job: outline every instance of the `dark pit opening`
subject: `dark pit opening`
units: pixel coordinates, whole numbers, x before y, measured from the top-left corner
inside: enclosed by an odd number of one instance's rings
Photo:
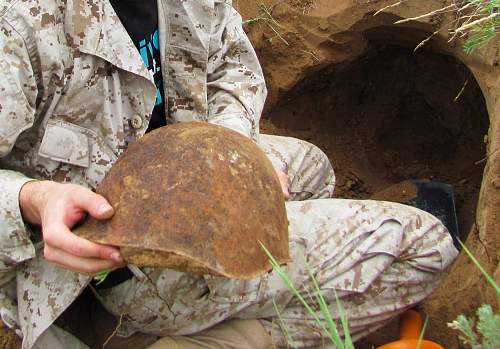
[[[307,77],[286,94],[266,116],[262,126],[263,132],[292,136],[307,140],[321,147],[331,159],[337,175],[336,197],[349,198],[369,198],[374,194],[392,185],[407,179],[429,179],[453,184],[460,232],[463,238],[467,235],[474,221],[476,206],[483,172],[485,152],[484,136],[487,132],[489,121],[482,92],[467,67],[453,57],[443,54],[421,50],[414,53],[412,48],[384,44],[378,40],[372,42],[365,54],[348,64],[330,66]]]

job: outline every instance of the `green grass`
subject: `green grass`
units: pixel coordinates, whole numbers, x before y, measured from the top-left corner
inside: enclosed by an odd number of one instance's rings
[[[496,349],[500,348],[500,315],[494,313],[492,307],[487,304],[483,304],[477,309],[476,313],[477,319],[472,318],[468,318],[464,315],[460,314],[457,319],[448,324],[449,327],[459,332],[459,340],[465,345],[474,349]],[[466,246],[460,241],[459,241],[464,251],[481,272],[498,296],[500,296],[500,287],[494,280],[485,270],[479,262]]]
[[[323,333],[337,349],[355,349],[350,335],[347,317],[338,297],[335,292],[336,307],[344,334],[344,339],[340,336],[337,325],[323,296],[320,288],[311,270],[305,261],[304,261],[314,286],[314,291],[315,299],[319,307],[324,320],[320,319],[316,311],[310,305],[302,294],[295,286],[285,271],[276,260],[264,245],[260,243],[262,248],[268,257],[271,265],[275,271],[294,295],[315,321]],[[280,315],[278,314],[280,320],[283,325]],[[287,333],[285,335],[289,337]]]
[[[105,281],[105,280],[109,274],[109,271],[105,270],[103,271],[101,271],[95,274],[93,278],[96,282],[96,285],[98,285]]]
[[[486,46],[500,31],[500,0],[467,0],[463,6],[471,5],[470,14],[464,17],[464,20],[459,27],[454,30],[456,35],[469,35],[464,44],[464,49],[467,53],[471,53],[476,49]]]
[[[285,336],[289,345],[291,345],[294,349],[298,349],[296,345],[294,344],[293,340],[290,335],[282,318],[280,312],[276,303],[274,299],[273,300],[273,305],[276,313],[278,317],[279,325],[282,332]]]
[[[500,31],[500,0],[452,0],[450,3],[443,7],[430,12],[421,14],[394,22],[398,24],[439,16],[446,14],[453,14],[453,20],[438,29],[427,38],[417,45],[416,49],[420,48],[428,42],[432,37],[445,29],[451,34],[450,42],[457,38],[464,38],[464,43],[463,47],[466,53],[470,54],[476,49],[484,47],[496,37]],[[410,0],[400,0],[378,10],[375,15],[405,3],[410,2]],[[416,3],[422,0],[412,0]]]
[[[419,336],[416,349],[420,349],[421,346],[424,339],[424,335],[426,331],[428,323],[429,318],[430,317],[426,316],[422,329]]]
[[[355,349],[349,330],[348,319],[336,293],[335,292],[336,308],[340,318],[341,327],[344,333],[344,339],[340,336],[337,325],[323,296],[316,279],[306,261],[303,262],[313,283],[315,299],[324,320],[320,319],[317,312],[313,308],[306,300],[300,291],[296,288],[284,269],[280,265],[265,246],[260,242],[262,248],[268,257],[273,270],[278,274],[286,285],[316,322],[325,336],[339,349]],[[457,319],[447,325],[451,328],[459,332],[459,338],[462,343],[474,349],[495,349],[500,348],[500,315],[494,313],[490,305],[482,305],[476,312],[478,320],[470,319],[463,315],[459,315]],[[475,257],[465,245],[460,241],[463,250],[481,272],[495,291],[500,297],[500,288]],[[286,329],[285,324],[280,314],[276,304],[273,299],[273,304],[278,316],[280,327],[288,342],[295,348],[293,341]],[[426,318],[418,340],[417,349],[420,348],[428,323],[428,316]]]
[[[459,240],[459,242],[463,250],[481,272],[486,279],[487,281],[493,288],[500,297],[500,288],[499,286],[494,280],[485,270],[479,262],[466,246],[463,242]]]
[[[290,45],[288,41],[283,37],[283,31],[287,30],[273,17],[272,12],[273,7],[269,6],[265,2],[261,2],[259,6],[259,10],[260,14],[253,18],[243,21],[243,25],[251,25],[257,23],[263,23],[268,27],[274,32],[275,36],[266,40],[272,42],[275,38],[279,38],[286,46]]]

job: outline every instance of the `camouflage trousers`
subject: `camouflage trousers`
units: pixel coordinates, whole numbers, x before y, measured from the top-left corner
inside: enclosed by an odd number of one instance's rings
[[[289,174],[291,198],[286,205],[289,220],[290,250],[293,260],[285,268],[294,285],[307,295],[312,293],[312,283],[306,265],[310,266],[334,317],[338,318],[335,302],[335,293],[339,298],[349,320],[351,336],[357,340],[380,328],[392,318],[419,302],[436,288],[445,270],[457,255],[450,236],[441,222],[426,212],[396,203],[372,201],[331,199],[334,186],[334,174],[327,157],[316,147],[306,142],[284,137],[262,136],[261,143],[275,165]],[[97,296],[108,311],[121,319],[119,335],[128,336],[135,332],[149,333],[158,336],[195,334],[229,319],[258,319],[277,347],[286,347],[290,342],[297,347],[319,347],[327,340],[313,318],[300,304],[275,272],[271,272],[259,278],[245,281],[209,276],[198,276],[165,269],[143,268],[136,277],[110,289],[98,291]],[[320,314],[315,303],[311,302],[312,307]],[[280,329],[286,328],[289,338]],[[277,305],[280,321],[273,303]]]

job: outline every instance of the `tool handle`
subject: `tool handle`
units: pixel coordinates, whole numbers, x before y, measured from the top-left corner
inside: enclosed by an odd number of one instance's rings
[[[421,317],[419,313],[413,310],[407,310],[402,316],[400,323],[400,339],[418,339],[420,335],[422,328],[423,322]]]

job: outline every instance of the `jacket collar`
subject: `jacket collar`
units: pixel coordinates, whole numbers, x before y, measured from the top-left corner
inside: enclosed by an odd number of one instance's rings
[[[143,77],[154,83],[137,50],[126,30],[121,23],[112,6],[108,0],[67,0],[67,5],[65,17],[65,30],[68,36],[69,44],[75,49],[80,52],[97,56],[122,69]]]

